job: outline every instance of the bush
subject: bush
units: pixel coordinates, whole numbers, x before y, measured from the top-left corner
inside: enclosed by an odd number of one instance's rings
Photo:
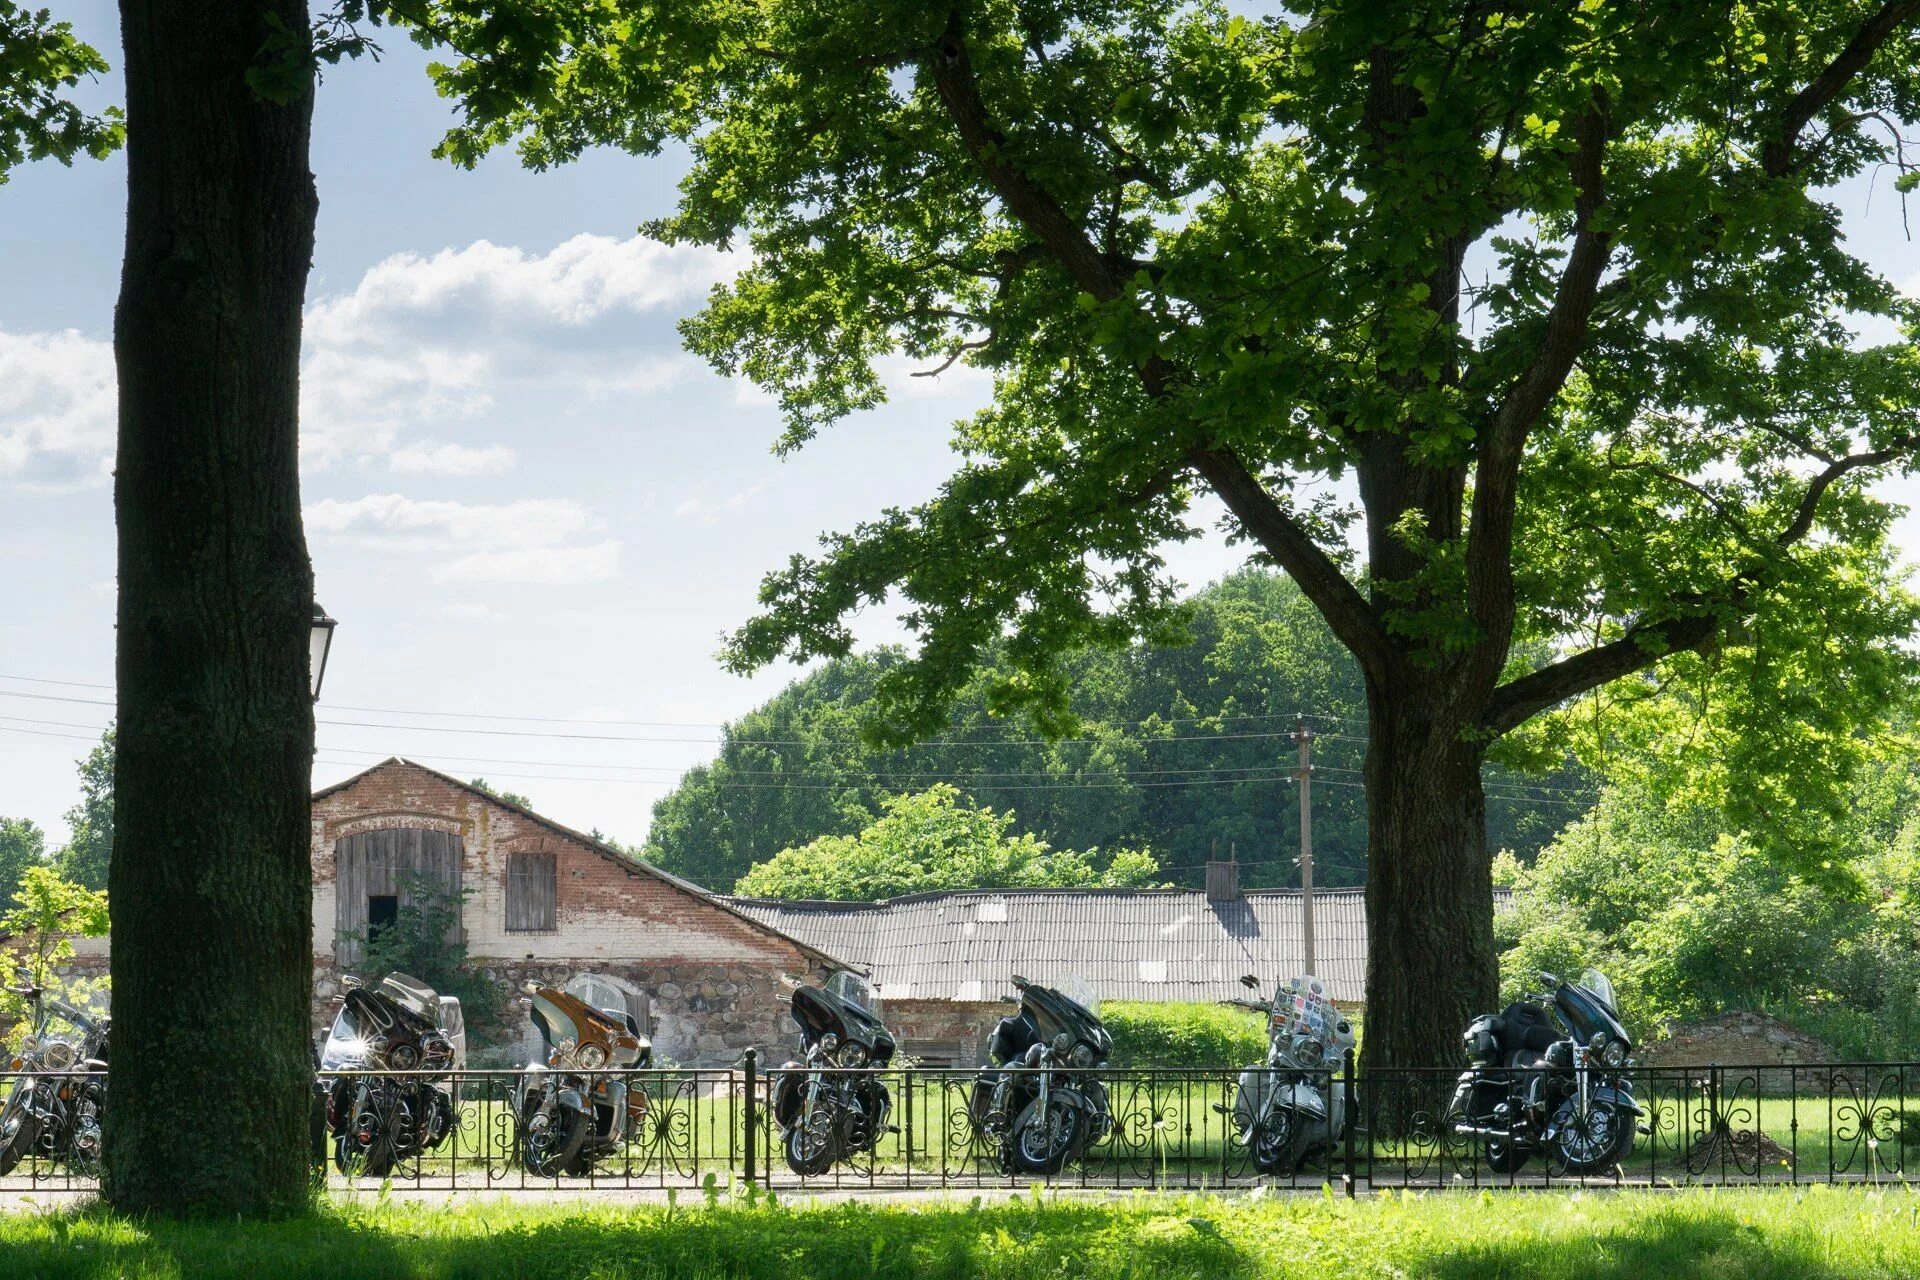
[[[1251,1011],[1215,1004],[1187,1003],[1103,1002],[1099,1013],[1113,1040],[1112,1064],[1124,1067],[1222,1068],[1263,1062],[1267,1046],[1264,1017]]]

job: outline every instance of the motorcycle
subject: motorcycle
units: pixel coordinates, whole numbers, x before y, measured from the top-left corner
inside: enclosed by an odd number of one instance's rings
[[[997,1070],[982,1070],[974,1081],[968,1112],[976,1133],[997,1145],[1002,1171],[1052,1176],[1112,1131],[1108,1092],[1092,1071],[1107,1062],[1113,1042],[1097,1015],[1097,999],[1085,983],[1072,982],[1073,994],[1013,977],[1020,1009],[999,1022],[989,1041],[989,1054]]]
[[[801,1176],[818,1176],[849,1155],[873,1149],[883,1133],[898,1131],[888,1124],[892,1103],[889,1089],[870,1069],[886,1068],[895,1052],[895,1041],[881,1020],[880,1004],[866,981],[853,973],[836,971],[821,988],[794,985],[791,1015],[800,1029],[804,1060],[784,1063],[773,1084],[773,1106],[788,1167]]]
[[[1517,1173],[1536,1153],[1548,1157],[1570,1174],[1588,1174],[1616,1168],[1630,1153],[1643,1109],[1635,1102],[1627,1072],[1632,1065],[1633,1041],[1621,1022],[1612,985],[1602,972],[1589,968],[1578,982],[1566,982],[1548,972],[1540,975],[1548,992],[1509,1005],[1500,1015],[1480,1014],[1462,1035],[1472,1065],[1460,1076],[1447,1114],[1453,1133],[1483,1143],[1483,1159],[1497,1173]]]
[[[1345,1132],[1345,1093],[1334,1085],[1333,1072],[1356,1040],[1352,1024],[1331,1004],[1319,979],[1302,975],[1279,984],[1271,1001],[1236,1000],[1229,1003],[1267,1013],[1269,1045],[1265,1066],[1240,1072],[1231,1113],[1240,1143],[1248,1149],[1253,1166],[1262,1174],[1293,1174],[1309,1157],[1330,1151]],[[1241,977],[1241,984],[1257,992],[1260,982],[1252,974]]]
[[[442,996],[415,978],[395,971],[370,988],[352,975],[342,978],[343,998],[320,1055],[321,1071],[347,1073],[322,1076],[326,1132],[332,1137],[334,1164],[345,1175],[385,1176],[403,1163],[441,1146],[455,1127],[455,1112],[451,1083],[423,1073],[453,1072],[464,1067],[465,1037],[463,1016],[457,998]]]
[[[523,988],[530,1000],[531,1017],[546,1047],[545,1058],[526,1067],[516,1105],[516,1144],[523,1168],[541,1178],[590,1173],[595,1162],[620,1149],[645,1121],[651,1103],[644,1086],[624,1073],[645,1068],[651,1064],[651,1043],[631,1014],[592,1006],[589,987],[579,978],[562,990],[529,982]]]
[[[98,1174],[106,1096],[106,1075],[111,1018],[89,1014],[61,1000],[48,998],[41,986],[31,985],[7,988],[27,1001],[32,1024],[9,1068],[15,1073],[4,1107],[0,1107],[0,1175],[12,1172],[25,1158],[34,1157],[65,1163],[71,1172],[87,1176]]]

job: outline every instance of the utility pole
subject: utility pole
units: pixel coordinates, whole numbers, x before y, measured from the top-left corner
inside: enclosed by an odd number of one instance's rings
[[[1298,746],[1298,771],[1300,807],[1300,862],[1302,893],[1302,929],[1305,973],[1310,977],[1316,974],[1311,796],[1311,741],[1313,736],[1304,719],[1304,715],[1299,715],[1294,739]]]

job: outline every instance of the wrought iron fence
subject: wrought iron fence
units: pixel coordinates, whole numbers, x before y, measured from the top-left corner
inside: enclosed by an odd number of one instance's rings
[[[1052,1175],[1021,1172],[973,1119],[976,1069],[902,1068],[827,1073],[868,1078],[888,1089],[888,1126],[866,1150],[849,1153],[818,1175],[802,1177],[788,1165],[774,1106],[781,1070],[765,1070],[751,1054],[735,1068],[580,1073],[587,1098],[604,1082],[633,1091],[632,1124],[607,1149],[543,1175],[529,1158],[521,1099],[529,1076],[516,1070],[402,1074],[322,1073],[315,1086],[315,1168],[335,1187],[393,1185],[427,1190],[692,1189],[750,1183],[770,1188],[881,1189],[1054,1186],[1201,1189],[1261,1185],[1355,1192],[1378,1187],[1512,1187],[1901,1181],[1920,1160],[1920,1063],[1632,1068],[1622,1074],[1639,1114],[1629,1151],[1603,1169],[1581,1174],[1546,1150],[1490,1162],[1487,1137],[1459,1133],[1448,1108],[1459,1073],[1456,1069],[1381,1071],[1356,1079],[1351,1063],[1326,1073],[1322,1086],[1344,1103],[1349,1123],[1337,1141],[1314,1152],[1297,1168],[1261,1173],[1234,1117],[1235,1091],[1243,1068],[1091,1070],[1106,1090],[1111,1126]],[[382,1113],[396,1139],[389,1154],[371,1162],[339,1148],[343,1116],[324,1114],[329,1090],[383,1079],[414,1084],[411,1104]],[[0,1174],[0,1195],[83,1193],[97,1189],[96,1168],[42,1141]],[[0,1078],[0,1096],[35,1083],[77,1085],[84,1077],[14,1074]],[[1517,1072],[1505,1086],[1516,1101],[1532,1087],[1531,1074]],[[443,1106],[444,1132],[428,1134],[431,1106]],[[445,1103],[421,1106],[419,1088],[438,1092]]]

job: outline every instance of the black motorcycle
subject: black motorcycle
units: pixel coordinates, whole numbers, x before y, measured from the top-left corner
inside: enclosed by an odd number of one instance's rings
[[[371,988],[350,976],[343,978],[344,997],[319,1059],[324,1073],[320,1084],[325,1093],[327,1131],[332,1137],[335,1166],[346,1175],[386,1176],[399,1165],[441,1145],[454,1129],[455,1115],[450,1083],[429,1073],[450,1073],[464,1065],[464,1027],[458,999],[442,996],[416,979],[396,971]]]
[[[984,1070],[975,1078],[969,1110],[975,1132],[998,1146],[1002,1171],[1051,1176],[1109,1134],[1112,1124],[1108,1092],[1093,1072],[1110,1057],[1112,1039],[1098,1018],[1091,989],[1079,984],[1075,996],[1013,977],[1020,1011],[1001,1020],[989,1040],[989,1054],[997,1070]]]
[[[1603,974],[1590,968],[1578,982],[1565,982],[1549,972],[1540,976],[1549,993],[1509,1005],[1500,1015],[1479,1015],[1462,1036],[1472,1065],[1460,1076],[1448,1114],[1453,1133],[1482,1143],[1486,1164],[1498,1173],[1517,1173],[1535,1153],[1547,1156],[1564,1172],[1582,1175],[1614,1169],[1628,1157],[1643,1110],[1633,1099],[1628,1072],[1634,1042],[1620,1021],[1612,985]]]
[[[792,994],[792,1017],[800,1029],[804,1060],[785,1063],[773,1081],[773,1106],[788,1167],[801,1176],[817,1176],[851,1154],[871,1150],[884,1132],[898,1131],[888,1123],[892,1104],[889,1090],[874,1072],[889,1065],[897,1045],[881,1019],[880,1008],[870,986],[858,976],[844,971],[833,974],[822,987],[796,986]]]
[[[7,988],[28,1002],[32,1027],[10,1065],[14,1074],[4,1107],[0,1107],[0,1174],[10,1173],[29,1156],[65,1164],[70,1172],[88,1177],[98,1174],[104,1117],[110,1017],[90,1014],[63,1001],[47,997],[42,987],[32,985]]]

